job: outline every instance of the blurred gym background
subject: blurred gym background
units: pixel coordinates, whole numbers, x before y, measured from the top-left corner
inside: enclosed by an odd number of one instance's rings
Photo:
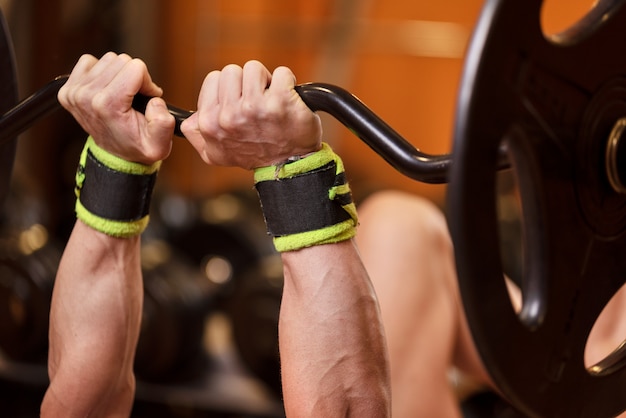
[[[258,58],[271,70],[280,65],[291,66],[300,83],[315,81],[337,84],[354,93],[409,141],[429,154],[450,152],[456,96],[465,50],[483,0],[447,0],[439,1],[393,0],[0,0],[0,7],[8,22],[15,47],[22,99],[58,76],[69,72],[82,53],[100,56],[107,51],[126,52],[145,61],[170,104],[192,110],[204,76],[212,70]],[[252,174],[241,169],[207,167],[184,139],[176,139],[171,156],[162,168],[154,200],[151,225],[144,236],[143,253],[146,296],[143,327],[136,362],[139,385],[133,417],[273,417],[282,415],[276,328],[282,281],[280,261],[267,238],[252,183]],[[58,257],[74,221],[74,170],[86,136],[66,112],[58,111],[21,136],[12,179],[12,191],[1,218],[0,253],[0,408],[5,416],[38,417],[39,403],[46,385],[47,312]],[[324,114],[325,138],[342,155],[357,202],[378,189],[397,188],[424,195],[445,209],[445,185],[424,185],[401,176],[333,119]],[[564,28],[591,6],[591,0],[550,0],[544,6],[544,26],[549,33]]]

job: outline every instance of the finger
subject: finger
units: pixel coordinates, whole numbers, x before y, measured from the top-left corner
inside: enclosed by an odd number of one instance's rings
[[[93,80],[110,79],[112,75],[115,75],[127,62],[131,60],[131,57],[126,54],[121,54],[119,55],[113,52],[107,52],[97,61],[88,73],[89,78]],[[109,77],[105,77],[106,73],[110,75]]]
[[[210,159],[209,159],[205,150],[206,142],[199,129],[199,124],[198,120],[199,116],[199,112],[196,112],[188,118],[183,121],[181,125],[181,130],[187,140],[200,156],[206,163],[210,164]]]
[[[82,76],[93,68],[93,66],[97,64],[98,60],[95,56],[88,54],[83,54],[78,60],[74,66],[70,75],[68,82],[72,81],[76,78]]]
[[[272,79],[272,75],[266,67],[258,61],[253,60],[246,63],[243,68],[242,95],[245,97],[255,97],[263,94],[270,84]]]
[[[132,107],[132,102],[136,94],[140,92],[148,96],[162,96],[162,90],[157,86],[152,81],[147,68],[144,62],[138,59],[129,59],[122,67],[112,66],[117,70],[100,94],[105,105],[114,107],[118,110],[125,111],[130,111]]]
[[[77,81],[82,79],[87,72],[89,72],[98,61],[94,56],[87,54],[82,55],[74,66],[70,75],[67,81],[59,90],[57,97],[61,105],[67,108],[72,102],[72,94],[73,88]]]
[[[219,83],[221,75],[221,71],[216,70],[209,73],[205,78],[202,85],[198,98],[197,110],[202,111],[205,109],[211,109],[217,106],[219,102]]]
[[[272,75],[272,81],[267,93],[271,97],[280,103],[289,103],[294,105],[293,110],[302,117],[307,118],[311,116],[310,113],[313,113],[295,89],[296,82],[296,78],[293,72],[287,67],[282,66],[275,69]],[[315,119],[319,119],[319,115],[315,114]]]
[[[287,67],[282,66],[276,68],[273,73],[271,79],[271,83],[269,87],[269,91],[285,91],[292,90],[295,86],[296,82],[296,78],[293,72]]]
[[[140,88],[139,87],[139,92],[149,97],[160,97],[163,95],[163,91],[161,87],[156,84],[153,80],[145,62],[140,59],[135,58],[131,62],[126,65],[131,66],[136,66],[142,71],[143,77]]]
[[[161,98],[155,97],[149,101],[146,109],[145,116],[147,123],[147,139],[145,154],[146,158],[152,162],[162,160],[168,157],[171,150],[175,120],[168,110],[165,101]]]
[[[154,97],[148,103],[146,107],[145,115],[149,126],[153,125],[156,130],[154,133],[159,134],[150,136],[163,137],[172,137],[175,125],[175,118],[169,111],[166,103],[162,98]]]
[[[117,74],[131,59],[131,57],[125,54],[118,55],[112,52],[109,52],[104,55],[86,72],[81,76],[80,83],[81,86],[92,92],[105,88],[108,84]]]
[[[219,84],[218,101],[219,99],[220,104],[227,105],[236,103],[240,100],[242,92],[242,87],[243,69],[237,65],[232,64],[226,66],[221,72]]]
[[[198,116],[198,112],[194,112],[191,116],[182,121],[180,128],[183,134],[185,139],[186,139],[190,142],[198,133],[198,128],[197,130],[198,122],[197,123]]]
[[[127,62],[124,66],[119,69],[111,83],[111,87],[127,92],[132,99],[138,92],[150,97],[160,97],[162,94],[162,89],[153,82],[147,67],[142,60],[135,58]]]
[[[76,107],[82,105],[87,106],[92,98],[104,91],[107,86],[120,70],[131,58],[126,55],[119,56],[114,53],[108,53],[98,60],[91,56],[83,56],[78,62],[64,87],[68,87],[61,94],[60,100],[62,104]]]

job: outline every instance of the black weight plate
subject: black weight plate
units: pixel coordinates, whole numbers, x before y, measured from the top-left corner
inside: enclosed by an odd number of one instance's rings
[[[592,370],[585,368],[584,355],[588,334],[606,303],[623,284],[626,270],[626,210],[626,198],[611,190],[605,174],[604,150],[613,124],[626,114],[626,13],[623,0],[600,0],[592,11],[573,27],[555,37],[544,37],[540,22],[542,0],[487,0],[469,46],[458,100],[452,164],[448,194],[448,219],[455,246],[459,284],[468,321],[483,361],[501,392],[521,411],[530,416],[555,417],[612,417],[626,409],[624,352],[619,350]],[[503,279],[499,250],[495,182],[498,153],[504,142],[508,147],[522,198],[524,247],[524,270],[522,280],[523,305],[519,315],[513,310]]]

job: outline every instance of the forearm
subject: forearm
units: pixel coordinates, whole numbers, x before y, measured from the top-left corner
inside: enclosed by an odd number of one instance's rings
[[[153,82],[144,62],[126,55],[109,52],[98,59],[88,54],[81,56],[57,96],[59,102],[90,135],[81,154],[76,175],[76,222],[59,267],[53,293],[50,317],[48,369],[51,381],[41,407],[42,416],[82,417],[87,416],[129,416],[132,407],[135,385],[133,371],[134,355],[139,335],[143,300],[143,289],[140,260],[140,235],[147,225],[150,198],[160,163],[170,154],[175,121],[161,97],[163,90]],[[132,99],[139,93],[152,97],[142,114],[132,109]]]
[[[110,237],[94,230],[77,221],[60,264],[55,284],[50,316],[49,372],[51,383],[42,404],[42,416],[129,416],[135,388],[133,372],[134,353],[139,333],[143,296],[143,292],[139,254],[139,237],[122,239]]]
[[[390,399],[387,355],[377,301],[366,272],[361,263],[353,242],[349,240],[337,244],[316,246],[282,254],[285,273],[285,285],[280,317],[279,332],[284,398],[287,415],[295,417],[333,416],[376,417],[390,416]]]
[[[285,409],[289,417],[385,417],[390,415],[388,367],[383,333],[376,298],[352,241],[358,220],[341,159],[323,142],[320,117],[310,110],[294,90],[295,76],[287,67],[279,67],[271,74],[260,62],[250,61],[242,68],[235,65],[226,66],[222,71],[213,71],[204,80],[197,111],[182,124],[181,130],[207,164],[255,168],[255,181],[269,233],[273,237],[275,248],[282,253],[285,281],[279,324],[279,340]]]

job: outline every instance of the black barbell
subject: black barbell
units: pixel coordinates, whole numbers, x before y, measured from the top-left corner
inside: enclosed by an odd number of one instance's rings
[[[444,183],[451,161],[450,155],[431,155],[421,152],[408,142],[357,98],[343,88],[334,85],[322,83],[299,84],[295,88],[307,105],[314,111],[326,111],[351,130],[400,172],[416,180],[428,183]],[[60,108],[57,98],[57,93],[69,77],[64,75],[56,78],[30,96],[19,103],[0,118],[0,143],[10,140],[26,130],[43,117]],[[168,104],[169,111],[176,118],[175,135],[185,137],[180,129],[181,122],[193,113]],[[140,94],[133,100],[133,108],[144,113],[149,98]]]

